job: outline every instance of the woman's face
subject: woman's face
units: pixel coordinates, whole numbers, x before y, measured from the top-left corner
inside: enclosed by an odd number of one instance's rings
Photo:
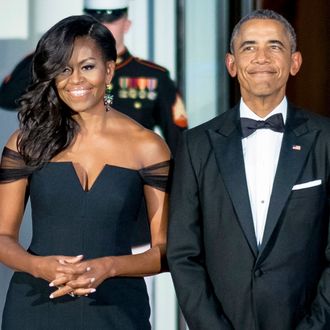
[[[97,45],[92,39],[85,37],[80,37],[75,40],[74,44],[73,53],[67,66],[63,68],[63,72],[56,77],[55,82],[60,99],[69,106],[73,110],[77,112],[92,111],[105,111],[103,98],[105,91],[106,84],[109,84],[113,75],[115,63],[112,61],[105,62],[102,56],[102,52]]]

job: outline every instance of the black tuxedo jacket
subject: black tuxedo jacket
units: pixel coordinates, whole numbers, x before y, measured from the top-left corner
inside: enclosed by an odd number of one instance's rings
[[[329,183],[330,161],[330,120],[289,105],[287,119],[264,232],[262,246],[257,247],[244,167],[238,106],[202,125],[185,132],[177,152],[170,203],[170,214],[167,256],[180,306],[191,330],[225,329],[248,330],[330,329],[330,284]]]

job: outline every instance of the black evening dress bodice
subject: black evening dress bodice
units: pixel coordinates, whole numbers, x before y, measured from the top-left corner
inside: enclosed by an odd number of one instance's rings
[[[84,191],[72,162],[49,162],[37,170],[26,166],[18,153],[6,148],[4,148],[0,172],[0,182],[5,183],[27,177],[29,182],[28,188],[31,203],[33,235],[29,249],[30,253],[41,256],[52,255],[62,255],[73,256],[83,254],[86,259],[109,256],[131,255],[131,239],[133,224],[136,220],[143,195],[143,185],[149,185],[162,190],[166,189],[170,161],[167,161],[137,170],[117,166],[105,165],[93,185],[88,191]],[[85,297],[72,297],[68,295],[51,300],[49,296],[54,289],[50,288],[47,282],[22,272],[15,272],[9,286],[3,315],[2,330],[30,329],[37,330],[64,329],[71,330],[90,329],[139,330],[150,329],[149,317],[150,311],[147,292],[143,278],[121,277],[107,279],[98,287],[96,292]]]

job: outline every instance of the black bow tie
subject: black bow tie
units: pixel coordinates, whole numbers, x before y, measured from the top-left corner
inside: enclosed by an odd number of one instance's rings
[[[284,123],[283,119],[282,114],[276,114],[269,117],[269,118],[264,121],[259,121],[247,118],[241,118],[241,125],[243,139],[247,137],[256,131],[256,130],[261,128],[270,129],[277,132],[284,132]]]

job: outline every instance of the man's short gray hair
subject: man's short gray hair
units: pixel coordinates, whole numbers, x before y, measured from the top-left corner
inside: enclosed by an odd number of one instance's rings
[[[275,20],[281,23],[284,27],[289,37],[291,49],[292,53],[296,51],[297,47],[296,34],[292,26],[283,16],[272,10],[264,9],[260,9],[250,13],[242,18],[236,25],[233,30],[231,37],[230,44],[230,52],[233,53],[234,51],[234,42],[239,32],[242,25],[246,22],[255,19],[270,19]]]

